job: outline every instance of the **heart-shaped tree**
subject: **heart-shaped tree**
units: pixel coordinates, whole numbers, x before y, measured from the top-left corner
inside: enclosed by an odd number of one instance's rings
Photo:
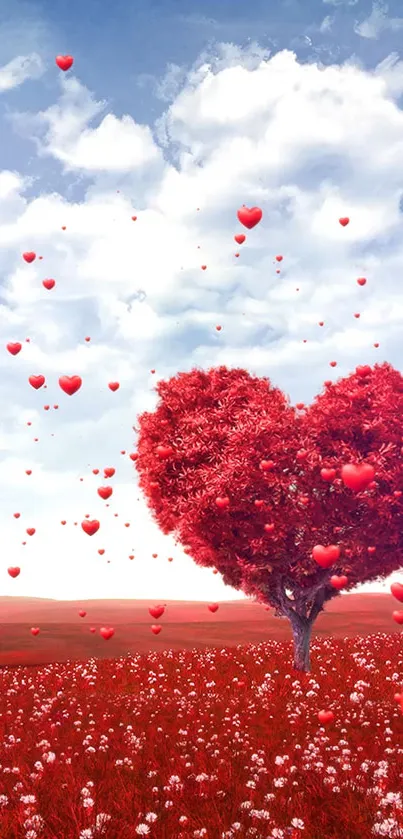
[[[326,382],[323,391],[307,409],[290,406],[289,399],[266,378],[258,378],[241,369],[216,368],[182,373],[158,384],[159,403],[154,413],[146,412],[140,416],[136,466],[147,502],[164,534],[172,533],[198,565],[217,568],[225,583],[275,608],[275,613],[289,618],[295,642],[294,669],[310,671],[309,650],[312,625],[326,601],[338,595],[341,584],[347,591],[364,582],[383,579],[403,565],[403,500],[401,493],[403,474],[402,444],[403,376],[387,363],[373,367],[358,367],[355,373],[334,383]],[[367,464],[369,475],[360,481],[359,464]]]

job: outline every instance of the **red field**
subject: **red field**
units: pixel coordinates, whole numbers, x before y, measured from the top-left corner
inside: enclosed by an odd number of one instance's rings
[[[117,634],[110,642],[90,635],[94,656],[113,656],[123,637],[141,636],[143,645],[157,648],[147,655],[51,664],[41,667],[5,667],[0,670],[0,839],[234,839],[403,839],[403,713],[394,695],[403,687],[403,633],[375,634],[353,638],[315,638],[311,646],[312,674],[293,672],[291,644],[272,640],[236,646],[245,630],[267,636],[274,621],[248,604],[228,604],[206,619],[203,607],[176,606],[181,620],[174,620],[175,605],[168,605],[163,641],[160,635],[147,640],[148,629],[139,612],[130,625],[122,613],[118,624],[115,604],[108,613],[94,605],[92,614],[114,619]],[[27,638],[38,654],[58,656],[55,636],[61,640],[61,656],[69,649],[75,656],[85,647],[88,628],[67,620],[66,605],[62,603],[60,624],[44,623],[44,637]],[[370,626],[371,612],[342,609],[320,619],[323,636],[339,618],[339,634],[348,634],[359,615],[366,632]],[[3,624],[2,637],[24,639],[30,621],[22,623]],[[218,644],[215,649],[160,650],[168,634],[178,647],[184,634],[182,646]],[[380,602],[371,619],[376,625],[385,600],[366,596],[363,603]],[[41,603],[35,616],[50,617],[53,606]],[[332,712],[330,720],[320,722],[319,711]],[[283,621],[277,620],[278,632],[282,632]],[[197,614],[205,617],[198,627]]]
[[[222,602],[214,615],[207,609],[207,603],[176,601],[164,601],[167,605],[164,615],[157,621],[149,616],[148,607],[153,605],[153,601],[123,600],[62,601],[16,597],[0,597],[0,665],[49,663],[92,657],[109,658],[123,655],[171,649],[176,650],[217,646],[232,646],[269,640],[290,640],[291,633],[288,621],[249,601]],[[392,619],[391,614],[395,607],[393,599],[389,594],[345,594],[329,602],[316,621],[312,638],[365,636],[374,632],[382,632],[398,635],[403,631]],[[106,642],[99,634],[100,626],[113,626],[116,634]],[[153,623],[161,624],[163,628],[158,636],[153,635],[150,628]],[[40,627],[40,634],[34,638],[29,631],[32,626]],[[87,613],[86,618],[80,618],[77,612],[83,608]],[[89,633],[89,626],[96,627],[96,634]]]

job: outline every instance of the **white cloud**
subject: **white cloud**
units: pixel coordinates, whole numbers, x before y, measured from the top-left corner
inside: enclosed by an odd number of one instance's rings
[[[34,52],[26,56],[19,56],[9,62],[0,68],[0,93],[6,92],[21,85],[25,81],[29,79],[35,79],[40,78],[44,71],[44,65],[39,55]]]
[[[89,127],[89,123],[101,114],[106,106],[106,102],[97,102],[86,88],[76,78],[62,79],[61,83],[63,90],[59,103],[42,112],[33,120],[28,120],[28,126],[36,127],[42,138],[37,145],[40,153],[52,156],[64,164],[66,170],[82,170],[90,173],[104,170],[116,173],[138,169],[159,159],[160,153],[153,140],[152,133],[149,126],[138,125],[130,115],[125,115],[120,119],[111,113],[107,113],[96,128]],[[19,114],[19,123],[26,122],[25,115]]]
[[[369,39],[377,39],[382,32],[387,31],[399,31],[403,29],[403,18],[388,18],[388,13],[389,9],[388,5],[380,0],[375,0],[372,5],[372,11],[368,18],[361,22],[356,22],[354,26],[354,32],[362,37]]]
[[[22,564],[19,580],[3,580],[3,593],[56,596],[106,596],[212,598],[237,596],[209,571],[195,567],[153,524],[139,495],[130,458],[137,414],[155,406],[154,381],[195,366],[239,365],[269,377],[296,401],[308,402],[326,379],[346,374],[358,364],[386,360],[400,367],[403,312],[401,219],[396,174],[403,167],[403,115],[396,101],[403,91],[402,64],[392,55],[372,73],[358,67],[301,65],[293,54],[285,50],[269,59],[231,56],[228,66],[202,64],[176,97],[160,125],[170,152],[176,150],[177,166],[165,162],[148,128],[108,115],[95,130],[88,125],[105,110],[76,79],[64,80],[60,101],[34,121],[48,129],[42,149],[69,168],[82,170],[92,181],[83,202],[71,202],[57,193],[25,197],[26,182],[18,173],[0,172],[0,268],[3,279],[0,303],[0,346],[21,339],[24,348],[16,358],[0,351],[1,449],[4,459],[0,471],[2,534],[9,551],[3,565]],[[235,259],[236,209],[244,203],[263,206],[263,222],[250,233]],[[117,468],[110,508],[106,508],[96,493],[106,464]],[[81,374],[83,388],[71,398],[59,391],[58,376]],[[85,513],[101,519],[100,533],[89,538],[70,522],[81,521]],[[147,178],[134,189],[129,160],[137,167],[142,153],[152,163]],[[106,188],[101,171],[116,172],[117,158],[128,174]],[[27,381],[29,374],[44,373],[49,388],[35,393]],[[22,251],[33,249],[45,258],[28,266],[21,260]],[[26,547],[21,546],[25,526],[38,527]],[[48,293],[41,284],[44,277],[56,278],[56,288]],[[284,254],[280,276],[275,273],[274,255]],[[351,225],[342,229],[337,218],[349,215]],[[120,390],[112,394],[106,385],[119,379]],[[125,145],[132,130],[141,145]],[[369,278],[364,289],[355,283],[358,276]],[[127,560],[133,548],[137,562]],[[103,559],[96,550],[108,549]]]

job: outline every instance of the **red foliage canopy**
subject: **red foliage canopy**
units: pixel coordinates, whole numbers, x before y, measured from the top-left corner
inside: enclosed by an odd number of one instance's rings
[[[278,588],[294,591],[295,597],[322,589],[324,601],[338,594],[328,581],[333,574],[347,574],[347,590],[362,582],[384,578],[403,565],[403,499],[400,494],[403,475],[402,444],[403,376],[387,363],[370,368],[358,368],[354,374],[327,385],[309,408],[299,410],[290,405],[289,399],[266,378],[258,378],[241,369],[216,368],[181,373],[156,385],[160,400],[155,412],[140,415],[136,466],[140,477],[140,485],[156,520],[164,533],[172,533],[199,566],[218,568],[225,583],[278,607]],[[366,461],[375,468],[375,486],[358,493],[345,487],[339,476],[342,465]],[[339,545],[342,554],[330,569],[320,568],[312,558],[312,549],[316,545]],[[335,468],[337,477],[330,483],[321,477],[321,468]],[[229,498],[229,505],[221,509],[216,503],[216,498]],[[262,461],[273,461],[266,470]]]

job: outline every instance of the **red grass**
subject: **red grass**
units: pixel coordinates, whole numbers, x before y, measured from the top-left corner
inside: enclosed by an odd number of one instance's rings
[[[0,723],[0,839],[138,839],[229,839],[233,837],[263,839],[369,839],[383,835],[391,839],[403,838],[403,802],[385,797],[403,789],[403,714],[393,695],[403,687],[403,635],[379,633],[366,638],[318,639],[312,643],[312,673],[306,676],[292,671],[292,643],[271,642],[218,649],[157,652],[106,661],[91,659],[83,663],[60,663],[37,669],[20,668],[0,671],[1,708]],[[323,708],[334,711],[334,722],[321,727],[316,714]],[[107,815],[104,831],[88,832],[100,813]],[[109,651],[114,639],[102,644]]]

